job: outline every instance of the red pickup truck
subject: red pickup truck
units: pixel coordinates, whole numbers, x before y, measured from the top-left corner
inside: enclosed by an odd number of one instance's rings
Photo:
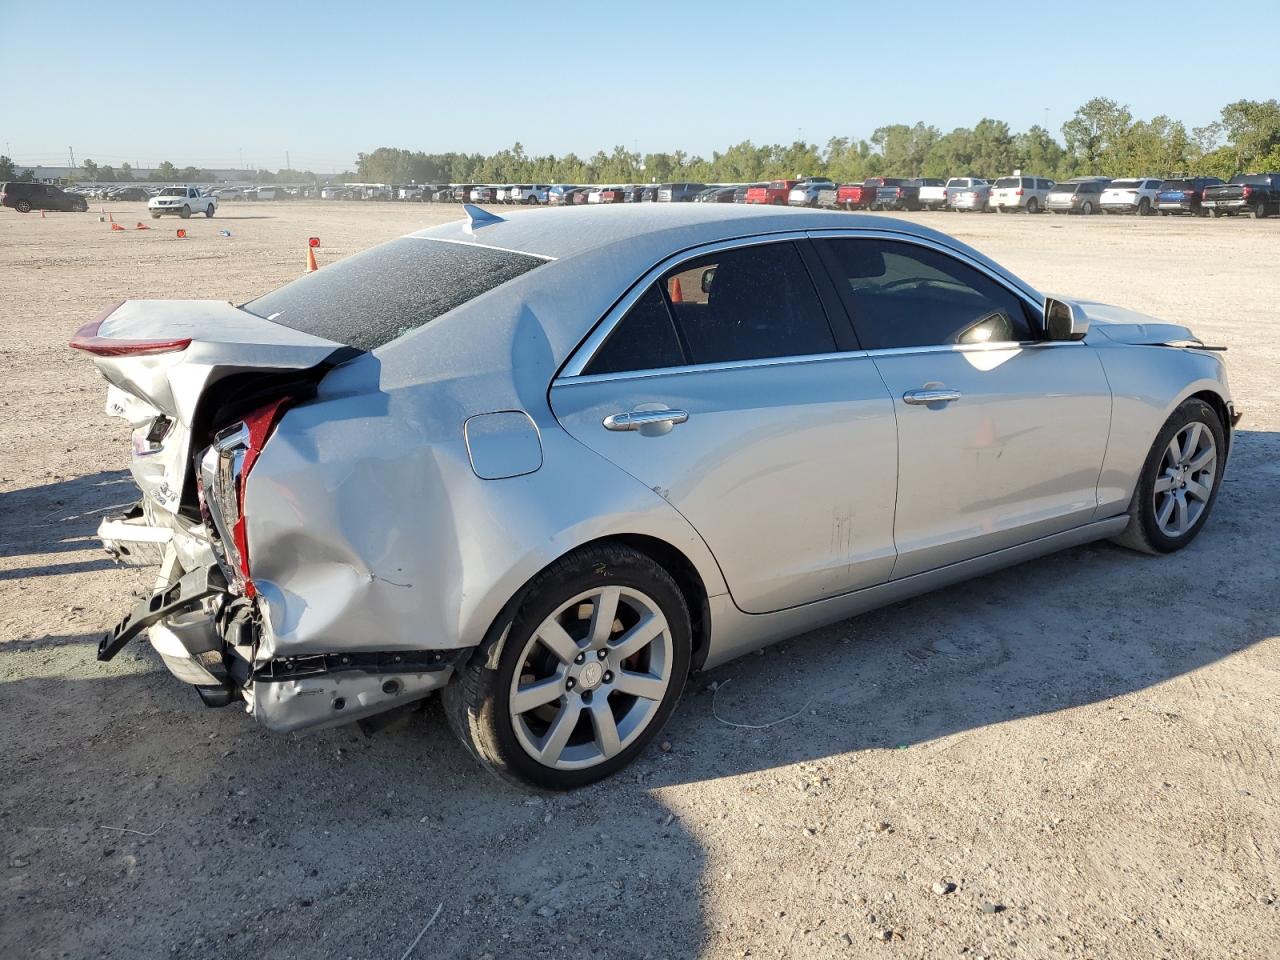
[[[862,183],[841,184],[837,191],[837,207],[847,210],[868,209],[875,201],[878,187],[882,185],[883,178],[871,178]]]
[[[787,205],[789,193],[798,181],[794,180],[773,180],[766,186],[754,186],[748,189],[745,199],[747,204]]]

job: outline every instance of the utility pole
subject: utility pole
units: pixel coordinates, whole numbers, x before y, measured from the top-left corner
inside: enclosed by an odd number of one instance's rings
[[[69,178],[74,178],[76,166],[74,156],[73,148],[69,146],[68,148],[69,152],[70,164]]]
[[[288,150],[286,150],[286,172],[292,169]]]

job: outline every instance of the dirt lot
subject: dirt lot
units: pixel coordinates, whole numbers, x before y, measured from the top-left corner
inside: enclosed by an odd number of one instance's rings
[[[104,667],[93,660],[95,640],[150,585],[147,577],[112,567],[91,540],[100,513],[132,499],[122,429],[102,414],[103,386],[88,361],[64,348],[69,334],[111,300],[127,297],[251,298],[302,271],[308,234],[322,237],[321,264],[459,212],[414,204],[228,204],[214,221],[148,223],[139,204],[111,208],[130,231],[114,234],[93,215],[0,215],[0,409],[0,939],[3,958],[399,958],[440,907],[412,957],[708,957],[1273,958],[1280,955],[1280,576],[1280,350],[1277,346],[1280,222],[920,215],[979,247],[1044,289],[1114,302],[1192,325],[1207,341],[1225,344],[1243,424],[1217,510],[1202,538],[1180,555],[1152,560],[1105,544],[1077,549],[799,638],[701,677],[668,727],[669,753],[655,749],[616,781],[551,800],[514,791],[479,770],[450,736],[436,707],[369,741],[350,729],[279,738],[260,731],[238,709],[206,710],[141,642]]]

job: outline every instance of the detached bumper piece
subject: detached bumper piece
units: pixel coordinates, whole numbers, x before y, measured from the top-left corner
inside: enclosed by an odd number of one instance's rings
[[[422,673],[443,670],[451,666],[461,653],[471,654],[471,649],[460,650],[407,651],[303,655],[275,659],[254,670],[253,681],[263,683],[279,682],[319,676],[347,671],[357,671],[368,674]]]
[[[110,661],[126,645],[149,627],[162,620],[197,607],[203,600],[228,591],[228,585],[220,568],[212,565],[188,573],[176,582],[136,605],[100,642],[97,655],[99,661]]]

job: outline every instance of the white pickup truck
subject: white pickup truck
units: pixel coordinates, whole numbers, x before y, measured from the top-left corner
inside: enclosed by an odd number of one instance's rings
[[[203,194],[199,188],[187,186],[188,187],[166,187],[148,201],[148,208],[151,218],[157,219],[163,214],[176,214],[184,219],[188,218],[194,213],[203,213],[208,218],[212,218],[217,208],[217,198]]]

